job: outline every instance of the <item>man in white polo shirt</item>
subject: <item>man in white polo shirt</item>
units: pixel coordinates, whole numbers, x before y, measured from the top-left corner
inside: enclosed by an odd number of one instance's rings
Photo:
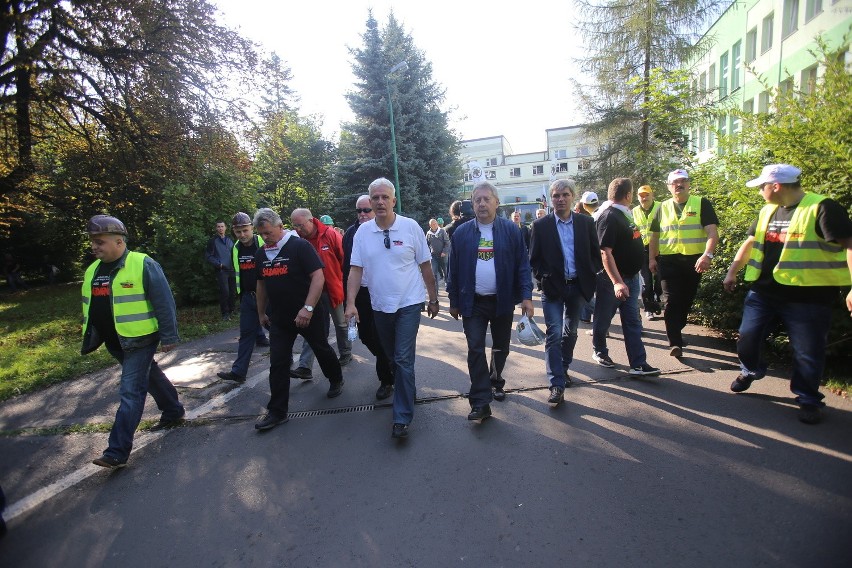
[[[439,311],[434,275],[431,266],[431,254],[422,230],[414,220],[395,213],[395,188],[389,180],[380,177],[369,185],[370,203],[376,217],[362,225],[355,235],[352,253],[350,273],[347,284],[347,305],[345,316],[348,320],[354,316],[358,322],[358,311],[354,302],[362,282],[369,288],[376,327],[383,349],[394,362],[393,438],[404,438],[408,436],[408,428],[413,416],[415,389],[414,367],[416,339],[420,321],[420,309],[428,290],[429,297],[428,314],[433,319]]]

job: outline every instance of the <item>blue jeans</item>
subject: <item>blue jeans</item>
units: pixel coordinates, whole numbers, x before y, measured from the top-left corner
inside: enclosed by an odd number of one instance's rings
[[[435,286],[436,298],[438,294],[438,286],[440,278],[443,278],[446,283],[445,257],[437,257],[433,256],[431,259],[431,267],[434,275],[435,281]]]
[[[374,312],[375,325],[383,350],[392,358],[394,369],[394,380],[393,423],[409,424],[413,418],[416,389],[414,368],[416,347],[416,339],[420,323],[420,303],[398,309],[395,313]]]
[[[785,324],[792,352],[792,372],[790,389],[796,396],[796,401],[800,404],[824,406],[819,388],[823,373],[827,340],[831,317],[831,306],[822,304],[784,302],[752,290],[746,296],[737,345],[737,352],[743,374],[759,379],[765,376],[767,365],[765,359],[765,340],[780,320]]]
[[[468,349],[467,361],[471,383],[469,402],[472,408],[490,404],[492,398],[492,387],[503,388],[505,384],[502,373],[509,351],[513,318],[513,312],[496,316],[496,296],[475,296],[472,315],[468,317],[463,317],[462,321]],[[486,334],[490,323],[492,346],[490,364],[486,355]]]
[[[642,323],[639,314],[639,298],[642,287],[641,275],[638,273],[634,276],[623,279],[629,290],[629,296],[621,302],[616,298],[612,282],[606,272],[602,272],[597,276],[596,299],[593,327],[593,350],[600,355],[609,355],[606,341],[606,337],[616,310],[620,312],[621,326],[630,367],[638,367],[647,363],[646,352],[642,339]]]
[[[341,357],[345,355],[351,355],[352,345],[348,338],[348,324],[344,317],[344,306],[341,302],[336,308],[332,308],[327,293],[323,291],[320,300],[325,306],[330,315],[335,328],[338,352]],[[314,352],[307,341],[303,339],[302,349],[298,363],[298,367],[303,367],[308,369],[312,369],[315,357]],[[327,337],[329,329],[327,317],[325,323],[325,332]]]
[[[266,337],[263,328],[260,324],[257,312],[256,296],[254,292],[247,293],[243,291],[240,301],[240,336],[238,346],[237,358],[233,364],[231,372],[241,377],[246,377],[255,344],[260,339]]]
[[[162,413],[162,420],[176,420],[184,416],[185,412],[183,405],[179,402],[177,391],[153,359],[159,342],[155,342],[147,346],[130,351],[108,349],[110,353],[121,365],[122,369],[120,381],[120,402],[110,434],[107,449],[103,454],[123,461],[127,460],[132,448],[134,433],[141,420],[145,403],[146,393],[150,393]]]
[[[581,313],[580,320],[587,322],[592,320],[592,317],[595,311],[596,301],[596,297],[594,296],[588,302],[584,302]]]
[[[577,338],[577,329],[582,309],[586,302],[576,284],[570,284],[568,289],[566,298],[550,298],[542,293],[541,299],[546,327],[545,353],[546,357],[546,370],[552,386],[564,388],[566,383],[565,376],[573,359],[573,353]]]

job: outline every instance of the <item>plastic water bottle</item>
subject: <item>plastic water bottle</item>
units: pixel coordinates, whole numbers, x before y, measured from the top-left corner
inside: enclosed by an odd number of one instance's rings
[[[358,333],[356,319],[353,317],[349,319],[348,326],[348,341],[352,342],[358,339]]]

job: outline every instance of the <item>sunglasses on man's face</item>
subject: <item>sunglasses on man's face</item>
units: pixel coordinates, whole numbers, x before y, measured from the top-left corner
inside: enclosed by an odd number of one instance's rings
[[[389,229],[385,229],[384,231],[383,229],[384,241],[384,245],[386,249],[390,249],[391,244],[390,242],[389,233]]]
[[[372,212],[374,210],[371,208],[356,208],[356,212],[359,213],[367,214]]]

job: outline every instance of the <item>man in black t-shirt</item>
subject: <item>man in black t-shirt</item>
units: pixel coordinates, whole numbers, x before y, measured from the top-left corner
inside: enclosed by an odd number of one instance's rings
[[[289,388],[293,345],[297,336],[302,335],[311,347],[323,373],[331,381],[327,396],[331,398],[341,395],[343,383],[342,371],[337,356],[327,341],[327,310],[319,300],[324,286],[323,264],[312,245],[284,228],[280,216],[269,208],[257,210],[254,219],[254,226],[266,243],[255,255],[257,283],[256,288],[258,317],[262,325],[270,330],[270,367],[269,378],[271,394],[267,414],[254,425],[257,430],[268,430],[288,420]]]
[[[597,217],[596,224],[604,270],[598,274],[593,329],[593,359],[603,367],[615,367],[608,353],[606,338],[615,310],[619,312],[630,368],[629,373],[635,375],[657,375],[661,372],[647,363],[646,351],[642,339],[642,324],[639,315],[639,300],[642,288],[641,271],[644,255],[644,248],[641,233],[634,223],[629,206],[633,198],[632,181],[628,178],[615,178],[610,184],[608,190],[608,200]]]
[[[793,361],[790,387],[800,407],[798,419],[808,425],[820,422],[824,395],[818,392],[824,369],[825,352],[831,316],[831,303],[838,300],[840,290],[848,290],[852,279],[852,221],[845,210],[833,200],[802,190],[799,179],[801,169],[785,164],[773,164],[765,167],[759,177],[747,183],[747,187],[759,187],[766,204],[749,230],[749,235],[736,254],[723,283],[729,293],[737,286],[736,274],[747,265],[745,280],[753,282],[745,300],[737,347],[742,372],[729,387],[737,393],[747,390],[754,380],[762,379],[767,370],[763,346],[765,339],[779,320],[785,324],[793,354]],[[845,297],[846,308],[852,312],[852,290]]]

